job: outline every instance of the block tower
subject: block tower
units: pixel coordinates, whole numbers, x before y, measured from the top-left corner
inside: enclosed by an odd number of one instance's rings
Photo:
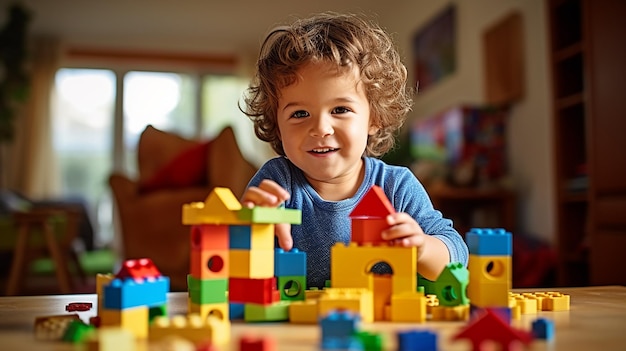
[[[512,249],[512,237],[510,232],[500,229],[473,228],[466,235],[466,241],[470,252],[468,268],[470,275],[470,281],[467,292],[470,302],[473,306],[482,308],[493,307],[507,308],[512,279],[511,257]]]
[[[278,223],[300,224],[301,214],[299,210],[279,208],[243,208],[230,189],[217,187],[212,191],[204,202],[191,203],[183,205],[183,224],[191,225],[190,239],[191,243],[190,273],[188,277],[189,299],[189,311],[199,313],[203,319],[210,314],[217,315],[224,320],[234,319],[229,310],[244,311],[245,320],[267,319],[266,315],[276,309],[287,311],[287,306],[280,306],[281,295],[277,288],[274,263],[274,225]]]
[[[381,237],[381,232],[388,227],[386,217],[395,211],[380,186],[373,186],[350,214],[352,225],[352,242],[347,246],[342,243],[335,244],[331,250],[331,285],[333,289],[344,289],[337,291],[343,295],[350,294],[361,302],[359,310],[347,308],[360,313],[365,323],[375,320],[385,320],[409,322],[419,322],[425,320],[425,297],[416,291],[417,281],[417,274],[416,270],[417,254],[415,247],[392,246]],[[386,262],[394,272],[391,277],[382,277],[382,282],[369,271],[378,262]],[[337,302],[329,308],[346,308],[337,298],[331,297]],[[319,312],[325,310],[320,307]]]
[[[98,290],[102,292],[102,306],[98,305],[98,314],[102,326],[117,326],[130,331],[137,339],[147,339],[149,330],[149,322],[153,317],[166,315],[167,295],[169,291],[169,278],[162,275],[149,258],[126,260],[117,274],[100,280]]]

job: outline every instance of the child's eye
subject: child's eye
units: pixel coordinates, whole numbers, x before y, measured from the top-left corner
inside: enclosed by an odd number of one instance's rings
[[[346,113],[352,111],[348,108],[344,107],[337,107],[332,110],[332,114],[341,114]]]
[[[309,115],[308,111],[300,110],[299,111],[295,111],[291,116],[293,118],[301,118],[308,117]]]

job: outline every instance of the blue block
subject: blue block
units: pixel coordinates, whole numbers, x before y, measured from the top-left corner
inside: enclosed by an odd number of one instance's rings
[[[407,331],[397,332],[398,351],[437,351],[437,334],[431,331],[425,330],[411,330]]]
[[[341,310],[337,310],[335,311],[331,311],[324,317],[320,321],[322,340],[323,341],[327,339],[334,339],[349,338],[355,335],[359,330],[361,320],[360,315],[349,311]]]
[[[244,318],[245,303],[229,303],[229,319],[232,320],[243,320]]]
[[[245,249],[250,250],[252,246],[251,229],[250,225],[230,225],[229,228],[229,249]]]
[[[274,262],[274,276],[278,277],[285,276],[306,276],[306,253],[295,248],[287,252],[282,249],[279,248],[275,249]]]
[[[322,340],[321,345],[321,350],[325,350],[327,351],[331,350],[338,351],[363,351],[364,349],[362,342],[355,336],[350,337],[342,338],[330,338]]]
[[[553,321],[543,318],[538,318],[532,322],[532,333],[535,338],[540,339],[547,340],[549,341],[553,339],[554,335],[554,325]]]
[[[474,255],[507,256],[512,256],[512,237],[511,233],[499,228],[498,229],[480,228],[472,228],[466,235],[465,239],[469,249],[469,253]]]
[[[139,306],[156,307],[167,303],[167,294],[169,291],[170,282],[168,277],[163,276],[155,278],[150,278],[142,280],[128,279],[123,280],[119,279],[114,279],[109,285],[105,286],[103,291],[104,295],[104,307],[110,309],[115,309],[120,310]]]

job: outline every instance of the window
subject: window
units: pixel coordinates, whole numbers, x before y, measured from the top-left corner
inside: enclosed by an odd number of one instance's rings
[[[136,149],[139,136],[148,124],[162,130],[171,131],[188,138],[213,138],[227,125],[233,126],[243,153],[254,163],[260,163],[269,157],[269,148],[252,136],[253,132],[252,124],[238,108],[238,103],[248,83],[247,79],[229,75],[201,75],[190,73],[168,72],[130,71],[121,72],[104,69],[62,68],[57,72],[55,86],[57,93],[53,102],[53,133],[54,149],[62,180],[61,188],[63,196],[80,196],[87,201],[90,207],[97,245],[106,246],[113,242],[113,203],[107,179],[114,169],[125,172],[131,178],[137,177]],[[120,116],[116,116],[116,106],[122,106]]]

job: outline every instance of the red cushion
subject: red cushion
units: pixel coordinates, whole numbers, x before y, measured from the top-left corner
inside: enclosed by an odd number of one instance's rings
[[[161,189],[172,189],[195,186],[207,185],[207,170],[210,141],[207,142],[200,143],[183,151],[156,172],[147,180],[139,185],[139,192],[145,193]]]

